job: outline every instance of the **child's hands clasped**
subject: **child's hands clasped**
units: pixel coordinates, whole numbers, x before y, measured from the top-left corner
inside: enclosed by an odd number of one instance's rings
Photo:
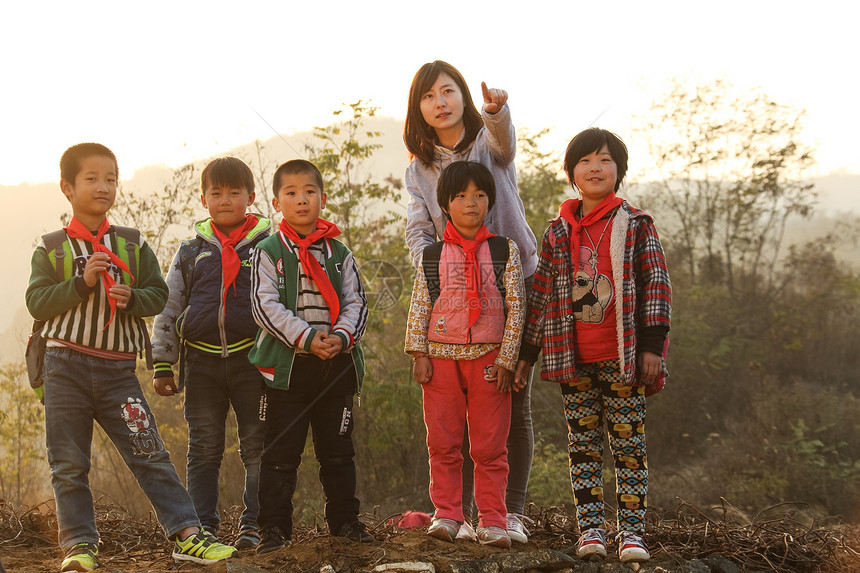
[[[126,309],[131,299],[132,291],[129,285],[116,284],[109,290],[110,297],[117,301],[117,307],[121,309]]]
[[[531,370],[531,363],[525,360],[519,360],[517,364],[514,376],[514,382],[513,389],[518,392],[526,387],[528,383]]]
[[[508,95],[505,90],[493,88],[488,88],[485,82],[481,83],[484,102],[484,110],[490,114],[494,114],[500,111],[508,99]]]
[[[638,358],[638,376],[641,381],[646,384],[651,384],[659,377],[662,372],[662,357],[652,352],[642,351]]]
[[[343,341],[339,336],[332,334],[326,334],[316,331],[310,346],[310,352],[323,360],[328,360],[338,355],[343,349]]]
[[[85,282],[88,287],[94,287],[98,282],[102,272],[108,271],[110,267],[110,258],[106,253],[96,252],[89,257],[84,268],[83,277]]]
[[[499,393],[511,392],[514,382],[514,372],[496,364],[493,364],[489,372],[489,380],[496,380],[496,388]]]

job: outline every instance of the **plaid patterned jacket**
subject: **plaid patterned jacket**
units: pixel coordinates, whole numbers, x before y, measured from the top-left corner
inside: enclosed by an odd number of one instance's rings
[[[625,200],[618,209],[613,222],[610,243],[612,277],[616,293],[621,292],[614,299],[621,366],[628,384],[636,382],[636,348],[637,330],[655,326],[670,328],[671,286],[662,246],[650,215],[631,206]],[[552,220],[544,235],[528,308],[520,357],[533,363],[543,350],[542,379],[558,382],[576,381],[575,326],[572,304],[572,287],[575,270],[571,265],[569,224],[559,217]]]

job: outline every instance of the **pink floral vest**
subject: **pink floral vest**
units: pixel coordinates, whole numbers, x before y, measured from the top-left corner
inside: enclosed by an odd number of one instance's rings
[[[505,325],[505,301],[498,289],[488,241],[484,241],[477,250],[477,257],[480,273],[481,314],[472,328],[468,330],[468,292],[464,270],[465,254],[459,246],[447,243],[443,245],[439,263],[440,292],[431,312],[428,336],[428,340],[433,342],[458,344],[479,343],[502,343]]]

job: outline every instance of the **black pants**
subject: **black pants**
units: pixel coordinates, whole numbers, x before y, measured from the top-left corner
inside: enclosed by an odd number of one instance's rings
[[[267,387],[266,436],[261,462],[259,489],[260,510],[258,520],[261,528],[279,526],[284,533],[291,538],[293,523],[293,509],[292,498],[296,488],[297,474],[306,440],[308,427],[312,428],[315,455],[320,465],[319,475],[326,499],[325,518],[331,532],[335,534],[343,524],[357,520],[360,502],[355,495],[356,473],[352,437],[353,425],[353,390],[355,386],[355,370],[351,357],[345,353],[335,358],[324,361],[314,356],[297,357],[292,370],[290,389],[285,391]]]

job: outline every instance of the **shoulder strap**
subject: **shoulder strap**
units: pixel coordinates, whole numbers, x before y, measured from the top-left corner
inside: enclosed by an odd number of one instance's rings
[[[179,251],[179,262],[186,293],[190,295],[191,288],[193,284],[193,274],[196,258],[202,246],[203,240],[201,236],[196,237],[182,242]]]
[[[495,236],[488,239],[494,273],[496,280],[496,286],[504,300],[506,293],[504,281],[504,274],[506,269],[509,256],[509,245],[507,237]]]
[[[422,267],[424,272],[430,298],[431,306],[434,305],[440,293],[441,287],[441,280],[439,270],[439,266],[443,244],[443,242],[439,241],[424,248],[422,259]]]
[[[58,282],[61,282],[65,280],[64,258],[66,253],[62,246],[67,237],[65,229],[61,229],[45,234],[41,237],[46,250],[49,254],[54,250],[55,262],[55,269]]]
[[[135,275],[138,274],[139,269],[138,265],[137,254],[139,252],[141,241],[140,230],[133,228],[114,225],[114,229],[118,237],[122,237],[125,241],[128,260],[129,269],[134,269]]]

